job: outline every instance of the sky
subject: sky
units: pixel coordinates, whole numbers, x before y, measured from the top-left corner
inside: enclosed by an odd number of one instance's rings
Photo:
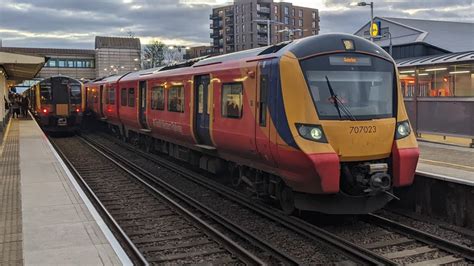
[[[94,49],[94,36],[127,36],[131,33],[140,38],[143,45],[157,39],[169,45],[193,46],[210,44],[209,15],[213,7],[225,4],[228,0],[0,0],[0,36],[3,46],[16,47],[38,47]],[[399,0],[379,1],[375,0],[374,5],[374,16],[444,20],[462,22],[474,22],[474,9],[473,0]],[[370,8],[354,6],[354,1],[348,0],[285,0],[294,4],[318,9],[320,14],[320,33],[340,32],[354,33],[365,23],[370,20]]]

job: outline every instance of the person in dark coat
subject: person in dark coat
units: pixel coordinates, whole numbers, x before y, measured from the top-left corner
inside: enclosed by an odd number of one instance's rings
[[[29,105],[29,100],[25,95],[22,99],[21,105],[22,111],[22,115],[25,119],[27,117]]]

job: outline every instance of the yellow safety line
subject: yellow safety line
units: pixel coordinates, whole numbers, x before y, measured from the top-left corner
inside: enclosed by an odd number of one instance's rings
[[[0,148],[0,156],[2,156],[5,144],[5,142],[9,133],[11,124],[12,124],[12,118],[10,118],[7,126],[5,130],[5,134],[4,134],[2,142]]]
[[[421,158],[418,160],[423,161],[437,163],[442,164],[454,166],[464,168],[470,169],[474,170],[474,167],[463,165],[457,164],[446,162],[439,161],[426,159],[421,159]]]

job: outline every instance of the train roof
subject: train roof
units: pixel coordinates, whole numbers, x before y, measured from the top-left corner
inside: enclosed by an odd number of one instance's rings
[[[222,55],[196,58],[175,64],[154,68],[142,70],[121,75],[116,75],[107,77],[93,81],[93,83],[102,83],[147,79],[158,76],[162,76],[164,72],[169,75],[180,73],[184,71],[192,71],[196,68],[231,62],[236,62],[244,60],[263,60],[269,58],[280,57],[289,51],[292,53],[300,60],[324,53],[335,51],[361,52],[366,53],[375,54],[388,60],[393,61],[389,54],[385,52],[382,48],[372,42],[355,35],[340,33],[327,34],[312,36],[292,41],[283,42],[278,44],[241,51]],[[352,43],[352,47],[347,48],[344,42],[348,40]]]
[[[48,77],[41,80],[40,79],[39,83],[47,82],[46,81],[51,79],[58,78],[69,79],[77,82],[81,84],[83,83],[79,80],[78,79],[67,76],[61,75],[54,75],[49,77]]]

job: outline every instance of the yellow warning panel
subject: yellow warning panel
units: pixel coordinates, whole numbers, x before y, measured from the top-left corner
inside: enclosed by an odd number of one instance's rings
[[[70,113],[69,112],[68,104],[57,104],[56,107],[56,115],[61,115],[66,116]]]

